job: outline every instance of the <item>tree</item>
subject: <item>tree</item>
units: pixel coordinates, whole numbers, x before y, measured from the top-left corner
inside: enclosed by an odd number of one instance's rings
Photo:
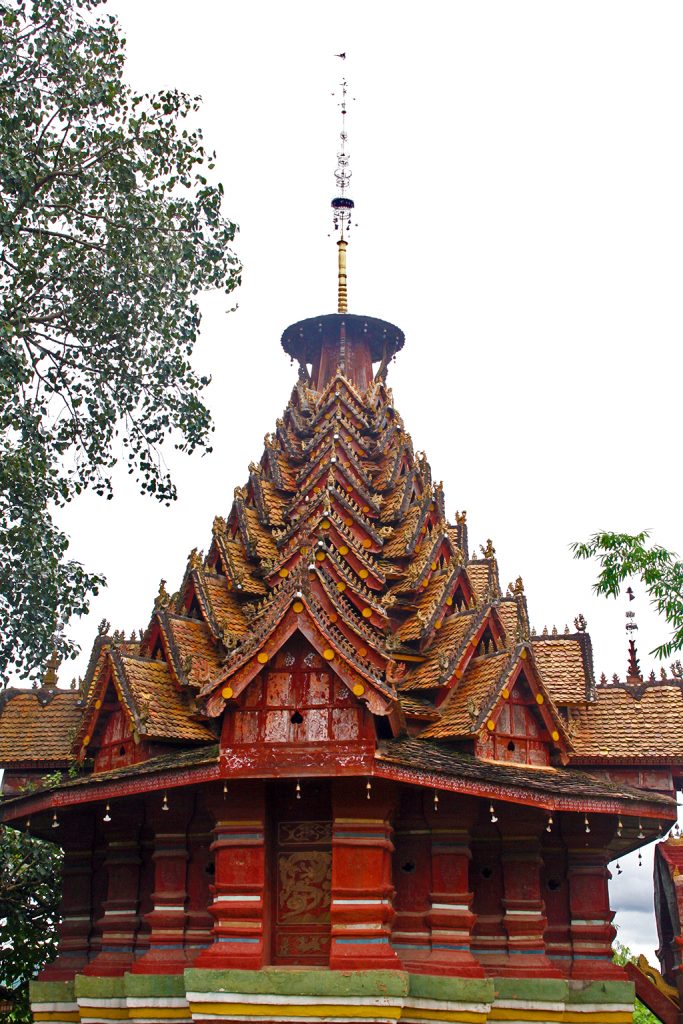
[[[5,826],[0,826],[0,983],[10,992],[14,1005],[7,1019],[11,1022],[30,1022],[28,983],[35,973],[56,956],[58,909],[61,888],[60,883],[61,850],[57,847]]]
[[[633,1020],[633,1024],[660,1024],[659,1018],[654,1015],[637,997],[634,1004]],[[637,963],[637,958],[628,947],[621,943],[617,942],[614,945],[613,958],[613,962],[624,967],[627,963]]]
[[[676,554],[656,545],[648,546],[649,531],[644,531],[636,535],[601,532],[592,535],[587,542],[572,544],[575,557],[581,559],[598,558],[600,566],[600,572],[594,588],[597,594],[618,597],[622,584],[629,578],[640,578],[652,603],[673,629],[672,637],[649,653],[665,659],[683,648],[683,564]]]
[[[67,557],[68,539],[54,521],[55,511],[88,487],[111,499],[113,467],[122,456],[142,489],[166,504],[177,496],[160,451],[170,437],[181,452],[209,451],[210,416],[200,397],[209,380],[197,377],[189,363],[200,325],[197,293],[210,287],[229,293],[239,282],[240,266],[230,247],[237,227],[221,216],[222,185],[208,183],[205,173],[214,167],[213,156],[204,149],[201,131],[191,126],[200,101],[174,90],[139,96],[122,81],[125,41],[114,18],[95,11],[104,0],[0,0],[0,546],[0,676],[6,681],[9,669],[35,675],[55,648],[63,656],[76,654],[63,629],[72,615],[86,613],[89,598],[105,581]]]

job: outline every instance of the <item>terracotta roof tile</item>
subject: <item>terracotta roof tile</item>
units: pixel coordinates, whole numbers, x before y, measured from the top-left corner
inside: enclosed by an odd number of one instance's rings
[[[140,720],[144,734],[153,739],[215,742],[215,736],[208,726],[194,720],[190,717],[194,710],[194,702],[188,691],[178,692],[174,685],[170,671],[166,662],[126,656],[115,652],[114,659],[118,677],[124,691],[128,690],[128,702],[132,704]]]
[[[190,684],[198,688],[205,683],[207,674],[215,674],[220,667],[221,657],[209,627],[202,621],[180,616],[170,615],[164,620],[176,651],[181,672]]]
[[[264,502],[273,525],[280,526],[284,525],[285,520],[283,514],[286,507],[286,503],[273,484],[266,480],[260,479],[260,485]]]
[[[82,707],[78,707],[79,695],[77,691],[56,691],[44,706],[39,698],[46,693],[42,690],[21,690],[12,688],[3,693],[0,715],[0,767],[6,768],[32,761],[38,765],[56,762],[65,763],[71,759],[70,745],[83,713]]]
[[[446,618],[432,645],[426,655],[426,660],[407,674],[402,681],[400,689],[404,692],[433,688],[446,681],[444,677],[448,667],[448,663],[452,663],[456,655],[478,624],[478,618],[475,611],[451,615]]]
[[[519,619],[518,608],[516,601],[503,599],[496,604],[496,609],[505,633],[506,641],[510,646],[515,643]]]
[[[441,708],[441,719],[422,734],[425,738],[444,739],[471,735],[476,731],[475,722],[482,710],[482,702],[490,690],[503,675],[509,663],[511,652],[505,651],[496,654],[472,659],[469,663],[463,679],[454,689],[451,697],[445,708]]]
[[[471,561],[465,564],[466,575],[474,592],[477,603],[481,602],[486,592],[489,581],[490,567],[488,561]]]
[[[631,761],[655,761],[660,758],[673,759],[680,763],[683,759],[683,691],[679,686],[653,685],[645,688],[639,699],[625,688],[614,686],[597,687],[596,700],[571,711],[569,730],[575,750],[575,760],[590,758]]]
[[[408,512],[400,526],[396,527],[391,536],[385,544],[383,552],[384,557],[389,558],[406,558],[406,547],[412,538],[421,514],[421,509],[415,504]]]
[[[236,636],[241,638],[245,633],[247,628],[245,619],[237,595],[230,589],[230,581],[224,576],[204,570],[202,574],[202,579],[211,607],[211,613],[218,624]]]
[[[404,694],[400,696],[400,704],[404,712],[408,717],[415,718],[427,721],[434,721],[440,717],[440,712],[433,705],[426,701],[418,699]]]
[[[244,513],[246,519],[249,537],[255,548],[258,559],[274,559],[278,557],[278,549],[269,531],[260,521],[256,510],[245,506]]]
[[[590,685],[587,679],[584,661],[578,637],[532,637],[532,647],[535,660],[545,684],[556,703],[562,705],[574,704],[586,700],[590,691]]]

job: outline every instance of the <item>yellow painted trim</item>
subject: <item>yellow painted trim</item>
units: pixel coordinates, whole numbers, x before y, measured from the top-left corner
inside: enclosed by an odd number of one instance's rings
[[[151,1017],[157,1018],[174,1019],[186,1019],[190,1016],[189,1008],[185,1007],[141,1007],[137,1006],[128,1008],[128,1014],[131,1020],[144,1020]]]
[[[349,1004],[345,1005],[327,1004],[298,1004],[206,1003],[192,1002],[190,1006],[190,1012],[219,1017],[230,1017],[234,1015],[251,1016],[279,1019],[283,1017],[352,1017],[383,1018],[390,1017],[395,1020],[400,1020],[403,1008],[399,1006],[380,1006]],[[457,1014],[452,1019],[457,1020]]]
[[[593,1012],[570,1011],[566,1010],[560,1011],[504,1008],[495,1006],[491,1009],[488,1020],[492,1022],[497,1020],[506,1021],[514,1021],[518,1020],[543,1022],[541,1024],[552,1024],[556,1022],[563,1024],[632,1024],[632,1013],[617,1011],[607,1012],[603,1011]]]
[[[488,1014],[464,1010],[458,1011],[432,1010],[412,1007],[404,1007],[402,1016],[427,1020],[449,1021],[455,1024],[485,1024]]]
[[[74,1022],[76,1024],[81,1020],[78,1011],[57,1011],[47,1012],[33,1011],[32,1016],[35,1021],[42,1020],[49,1021],[53,1020]]]
[[[113,1008],[98,1006],[90,1006],[86,1003],[81,1006],[81,1017],[99,1017],[117,1020],[129,1020],[129,1011],[126,1006]]]

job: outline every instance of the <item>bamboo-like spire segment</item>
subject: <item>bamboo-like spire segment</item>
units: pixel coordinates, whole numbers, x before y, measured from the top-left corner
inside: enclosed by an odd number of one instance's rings
[[[347,292],[347,280],[346,257],[347,242],[344,238],[340,238],[337,242],[338,248],[338,313],[344,313],[348,312]]]

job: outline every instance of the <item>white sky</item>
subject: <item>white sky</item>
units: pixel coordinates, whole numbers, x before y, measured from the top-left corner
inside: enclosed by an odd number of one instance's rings
[[[74,556],[108,576],[109,588],[73,633],[86,649],[102,616],[126,631],[146,626],[161,576],[176,589],[190,548],[208,546],[213,515],[228,513],[234,485],[240,484],[285,405],[296,374],[278,344],[283,327],[301,318],[335,311],[335,246],[328,237],[339,118],[331,93],[345,71],[354,97],[347,123],[358,224],[349,249],[349,311],[386,318],[406,331],[406,347],[389,373],[396,401],[418,449],[426,448],[436,480],[444,479],[448,513],[465,507],[473,545],[494,538],[504,585],[522,573],[534,626],[570,624],[583,611],[593,640],[597,674],[625,671],[624,604],[593,597],[594,567],[573,561],[567,545],[598,529],[652,530],[657,543],[683,550],[680,513],[681,278],[683,269],[683,146],[681,127],[683,6],[678,2],[514,0],[457,2],[331,2],[111,0],[128,38],[128,77],[138,90],[175,86],[204,97],[201,125],[226,190],[225,212],[242,226],[236,248],[246,267],[237,312],[226,316],[229,300],[208,295],[195,366],[214,377],[207,397],[217,423],[213,456],[171,462],[181,495],[173,509],[158,508],[122,477],[115,502],[84,497],[65,516]],[[626,868],[613,887],[622,941],[652,954],[651,866]],[[652,667],[646,652],[667,635],[642,598],[636,603],[642,668]],[[345,49],[346,65],[332,55]]]

